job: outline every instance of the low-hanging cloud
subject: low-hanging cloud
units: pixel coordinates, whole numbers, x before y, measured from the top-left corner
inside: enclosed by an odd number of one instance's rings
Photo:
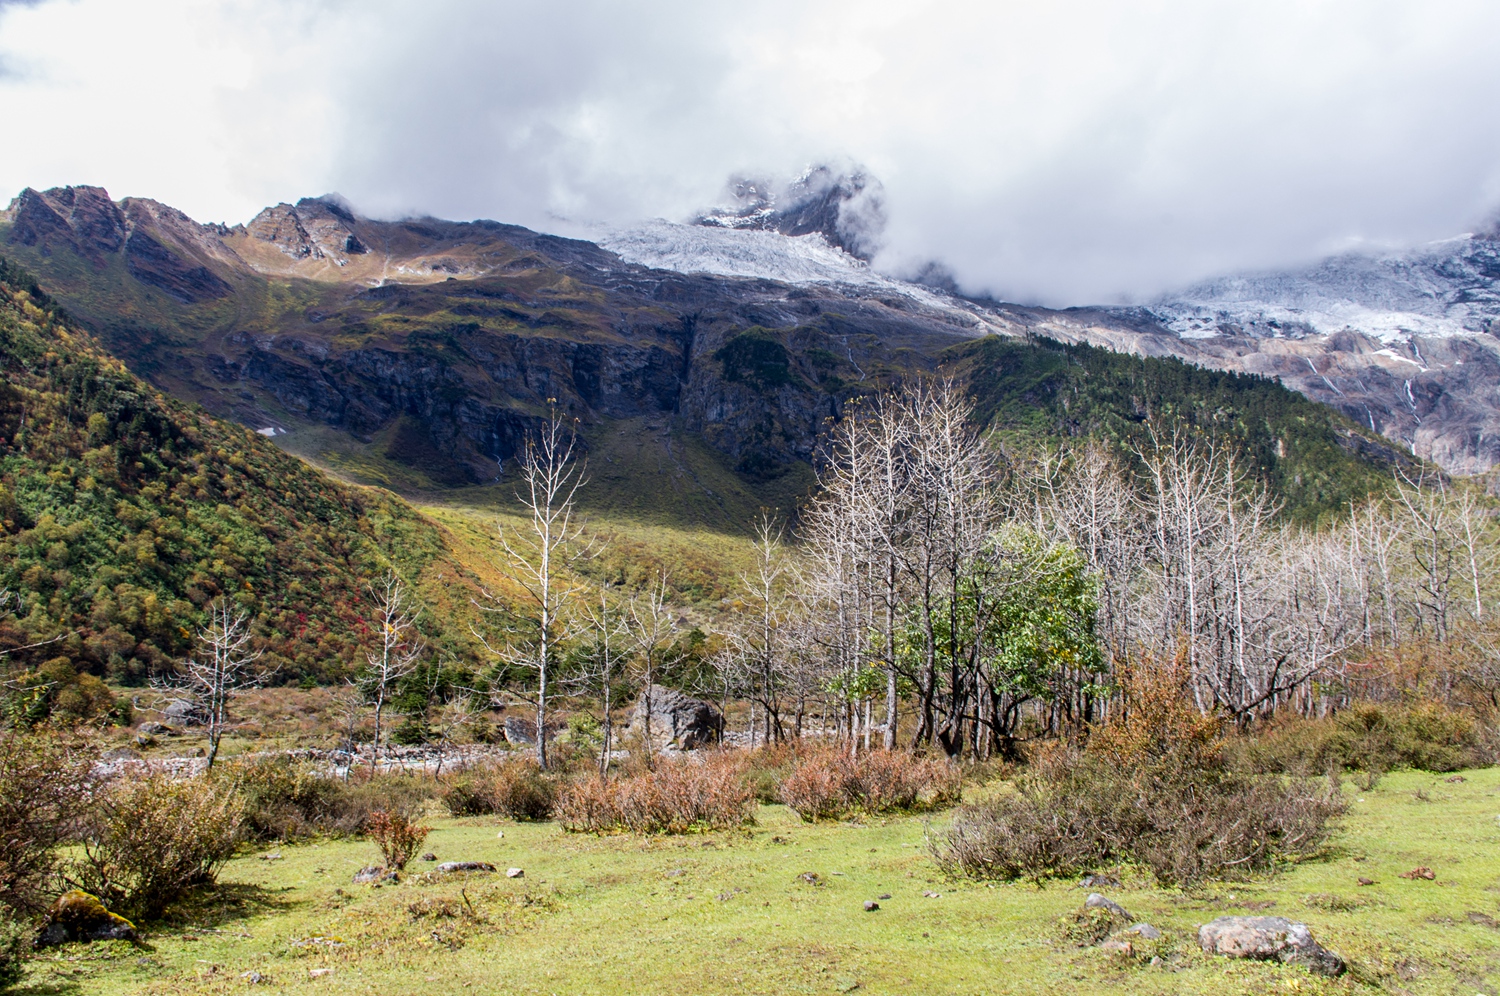
[[[1472,229],[1500,205],[1500,6],[1487,2],[1428,5],[1362,0],[1204,4],[1197,0],[955,3],[773,2],[734,5],[590,0],[554,4],[437,0],[418,5],[375,0],[117,3],[107,0],[0,5],[0,91],[9,121],[0,190],[86,181],[166,201],[206,220],[244,220],[265,203],[337,189],[366,214],[488,217],[568,233],[650,217],[685,218],[719,199],[728,175],[790,175],[817,161],[859,162],[882,182],[888,222],[881,265],[902,271],[940,258],[966,289],[1055,304],[1139,299],[1212,273],[1293,263],[1361,243],[1412,243]]]

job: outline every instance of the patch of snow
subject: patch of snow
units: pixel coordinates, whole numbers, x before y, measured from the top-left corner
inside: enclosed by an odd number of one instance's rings
[[[862,260],[828,243],[820,233],[792,237],[774,231],[680,224],[661,220],[609,232],[599,239],[599,245],[638,265],[681,272],[767,279],[795,285],[819,284],[866,287],[902,294],[934,307],[951,307],[952,303],[928,288],[885,276]]]
[[[1422,372],[1427,372],[1427,368],[1408,357],[1402,356],[1398,354],[1391,348],[1383,348],[1375,351],[1373,355],[1378,355],[1387,357],[1394,360],[1416,366]]]
[[[285,430],[275,427],[266,427],[255,430],[257,434],[270,438],[285,434]]]
[[[981,308],[923,285],[900,280],[881,273],[862,260],[828,243],[820,233],[794,237],[771,231],[675,223],[659,220],[629,228],[609,231],[597,239],[599,245],[633,264],[683,273],[766,279],[791,285],[825,285],[858,294],[891,294],[944,313],[948,319],[972,327],[977,335],[997,330]]]

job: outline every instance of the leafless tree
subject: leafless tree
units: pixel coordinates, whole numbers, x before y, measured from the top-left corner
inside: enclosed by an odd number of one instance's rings
[[[764,513],[756,528],[754,569],[740,576],[742,594],[738,624],[725,630],[726,647],[721,656],[723,664],[739,674],[738,687],[759,706],[765,723],[765,741],[778,742],[786,737],[783,695],[796,684],[789,672],[794,660],[785,631],[789,623],[790,601],[787,591],[788,569],[781,528]]]
[[[551,687],[559,661],[559,650],[570,634],[567,608],[585,589],[571,569],[592,553],[576,513],[576,493],[586,482],[585,469],[575,457],[578,440],[574,426],[555,407],[535,438],[528,438],[520,463],[521,489],[517,496],[526,518],[520,529],[499,531],[498,542],[504,556],[503,569],[524,593],[522,611],[530,624],[524,638],[495,647],[483,633],[474,632],[494,656],[511,665],[533,672],[537,678],[531,703],[534,707],[537,764],[545,769],[548,763],[546,723]],[[497,611],[504,605],[502,598],[485,591],[486,608]]]
[[[668,578],[664,570],[646,590],[631,598],[626,611],[626,624],[633,651],[630,664],[640,679],[636,682],[641,689],[643,726],[641,733],[642,748],[648,765],[654,763],[652,692],[677,629],[676,619],[668,600]]]
[[[614,692],[623,675],[630,653],[631,635],[628,616],[619,609],[609,584],[603,584],[597,589],[598,603],[584,605],[582,610],[592,644],[592,656],[576,679],[578,685],[598,696],[602,713],[602,739],[599,761],[600,777],[607,777],[613,745],[613,726]]]
[[[179,666],[183,687],[194,697],[204,713],[208,739],[207,767],[212,768],[227,724],[229,699],[239,690],[259,683],[267,675],[256,667],[265,651],[253,647],[254,637],[249,626],[249,615],[221,596],[209,604],[209,620],[197,631],[198,651]]]
[[[377,769],[382,743],[382,723],[384,711],[402,681],[415,672],[425,651],[425,643],[416,627],[417,612],[408,589],[393,571],[388,571],[381,582],[369,589],[375,608],[372,624],[379,640],[377,648],[366,652],[366,666],[357,678],[363,695],[373,708],[374,730],[370,766],[372,775]]]
[[[455,740],[473,721],[477,713],[477,698],[473,690],[468,688],[456,688],[445,696],[435,709],[436,745],[438,756],[434,774],[435,779],[440,778],[448,750]]]

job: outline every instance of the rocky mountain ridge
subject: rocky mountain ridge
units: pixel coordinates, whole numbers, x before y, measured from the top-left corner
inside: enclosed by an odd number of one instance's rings
[[[99,187],[24,191],[0,218],[0,249],[28,268],[117,355],[160,387],[274,437],[280,445],[356,477],[411,492],[490,485],[503,474],[527,433],[553,402],[580,418],[598,488],[643,517],[671,505],[690,521],[743,527],[764,504],[786,506],[807,490],[809,463],[827,426],[851,400],[919,371],[973,367],[968,345],[996,334],[1027,342],[1036,334],[1155,356],[1179,355],[1186,343],[1213,366],[1227,366],[1199,340],[1182,339],[1153,318],[1102,310],[1057,312],[979,301],[884,275],[817,229],[801,235],[784,235],[764,204],[756,224],[653,225],[606,234],[597,245],[497,223],[366,219],[332,196],[270,207],[244,226],[203,225],[153,200],[113,200]],[[1050,359],[1042,380],[1027,380],[1025,355],[1006,353],[999,392],[1034,392],[1031,410],[1052,412],[1050,432],[1079,432],[1054,393],[1068,380]],[[789,206],[788,225],[805,223],[849,200],[850,189],[833,184]],[[1162,399],[1121,396],[1122,416],[1138,420]],[[1362,453],[1371,445],[1348,425],[1332,430],[1348,453]],[[1231,398],[1261,390],[1248,383],[1225,388]],[[1147,384],[1141,369],[1114,372]]]

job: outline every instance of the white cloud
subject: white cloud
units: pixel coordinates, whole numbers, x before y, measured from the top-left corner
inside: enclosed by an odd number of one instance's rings
[[[1358,239],[1412,242],[1464,230],[1500,203],[1499,6],[1484,1],[1421,5],[1374,0],[1086,2],[894,3],[805,0],[732,5],[594,0],[542,5],[474,0],[220,3],[59,0],[35,6],[0,5],[0,88],[11,138],[0,161],[0,191],[81,181],[166,200],[203,219],[243,220],[267,202],[337,189],[366,212],[483,216],[557,230],[583,223],[683,216],[714,198],[731,171],[793,172],[811,160],[863,161],[886,185],[892,264],[939,256],[972,288],[1057,303],[1140,297],[1221,270],[1299,261]]]

